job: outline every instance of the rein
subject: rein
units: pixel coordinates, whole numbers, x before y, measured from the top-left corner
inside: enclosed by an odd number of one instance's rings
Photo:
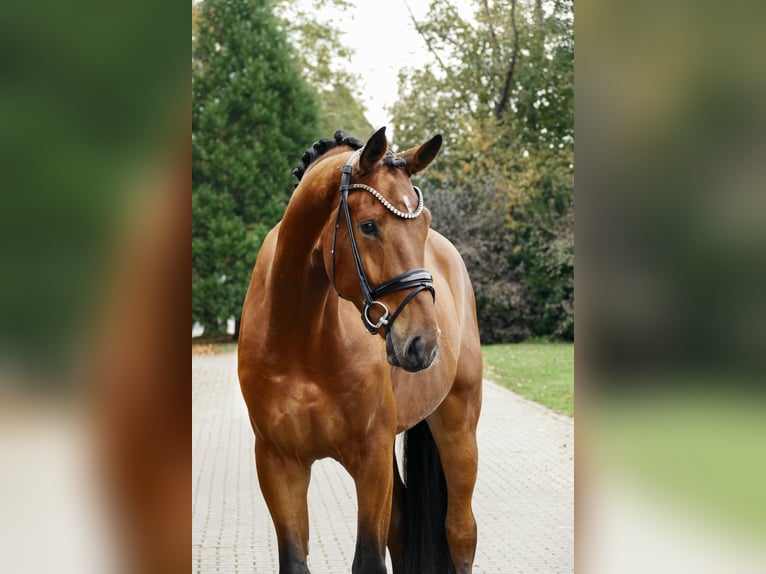
[[[395,320],[404,308],[420,291],[429,290],[435,301],[435,294],[432,275],[425,269],[414,269],[396,276],[372,288],[364,270],[353,230],[348,203],[348,193],[356,189],[368,191],[392,213],[398,217],[405,219],[415,219],[421,214],[424,206],[422,192],[417,186],[413,186],[418,197],[418,206],[415,212],[405,213],[397,209],[372,187],[362,184],[351,184],[352,163],[362,150],[358,149],[341,168],[340,198],[333,238],[331,272],[333,286],[338,294],[335,277],[335,246],[342,213],[344,214],[358,278],[364,301],[364,306],[361,317],[364,324],[370,334],[375,334],[378,328],[384,327],[387,334]],[[388,307],[379,299],[391,293],[406,290],[411,290],[391,316]],[[376,324],[369,317],[369,310],[374,306],[381,307],[383,314]]]

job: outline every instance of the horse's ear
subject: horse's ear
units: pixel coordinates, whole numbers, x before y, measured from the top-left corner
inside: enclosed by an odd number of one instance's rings
[[[406,161],[409,174],[413,175],[425,169],[434,159],[441,147],[443,141],[441,134],[438,134],[428,141],[421,145],[407,150],[397,155]]]
[[[362,173],[368,172],[380,162],[386,153],[388,146],[385,133],[386,127],[382,127],[372,135],[365,145],[359,160],[359,166]]]

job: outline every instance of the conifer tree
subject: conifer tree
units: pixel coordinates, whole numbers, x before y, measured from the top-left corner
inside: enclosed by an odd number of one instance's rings
[[[257,250],[266,232],[281,216],[293,187],[292,170],[309,142],[319,139],[316,103],[300,76],[292,51],[268,0],[206,0],[200,6],[193,46],[192,105],[193,202],[192,321],[202,323],[207,335],[223,332],[228,318],[238,318]]]

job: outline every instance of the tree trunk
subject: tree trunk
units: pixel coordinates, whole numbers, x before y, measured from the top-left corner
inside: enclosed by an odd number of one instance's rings
[[[511,5],[511,22],[514,38],[510,64],[506,73],[502,91],[496,103],[495,110],[495,117],[501,121],[504,114],[508,107],[509,103],[513,77],[515,70],[519,48],[519,42],[515,11],[516,9],[516,0],[512,0]]]

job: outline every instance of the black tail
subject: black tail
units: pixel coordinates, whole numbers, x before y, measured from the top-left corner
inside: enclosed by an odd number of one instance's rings
[[[447,495],[446,484],[438,450],[426,421],[422,421],[404,434],[404,459],[403,463],[405,484],[403,565],[405,574],[451,574],[455,572],[449,553],[445,530],[445,521],[447,506]]]

